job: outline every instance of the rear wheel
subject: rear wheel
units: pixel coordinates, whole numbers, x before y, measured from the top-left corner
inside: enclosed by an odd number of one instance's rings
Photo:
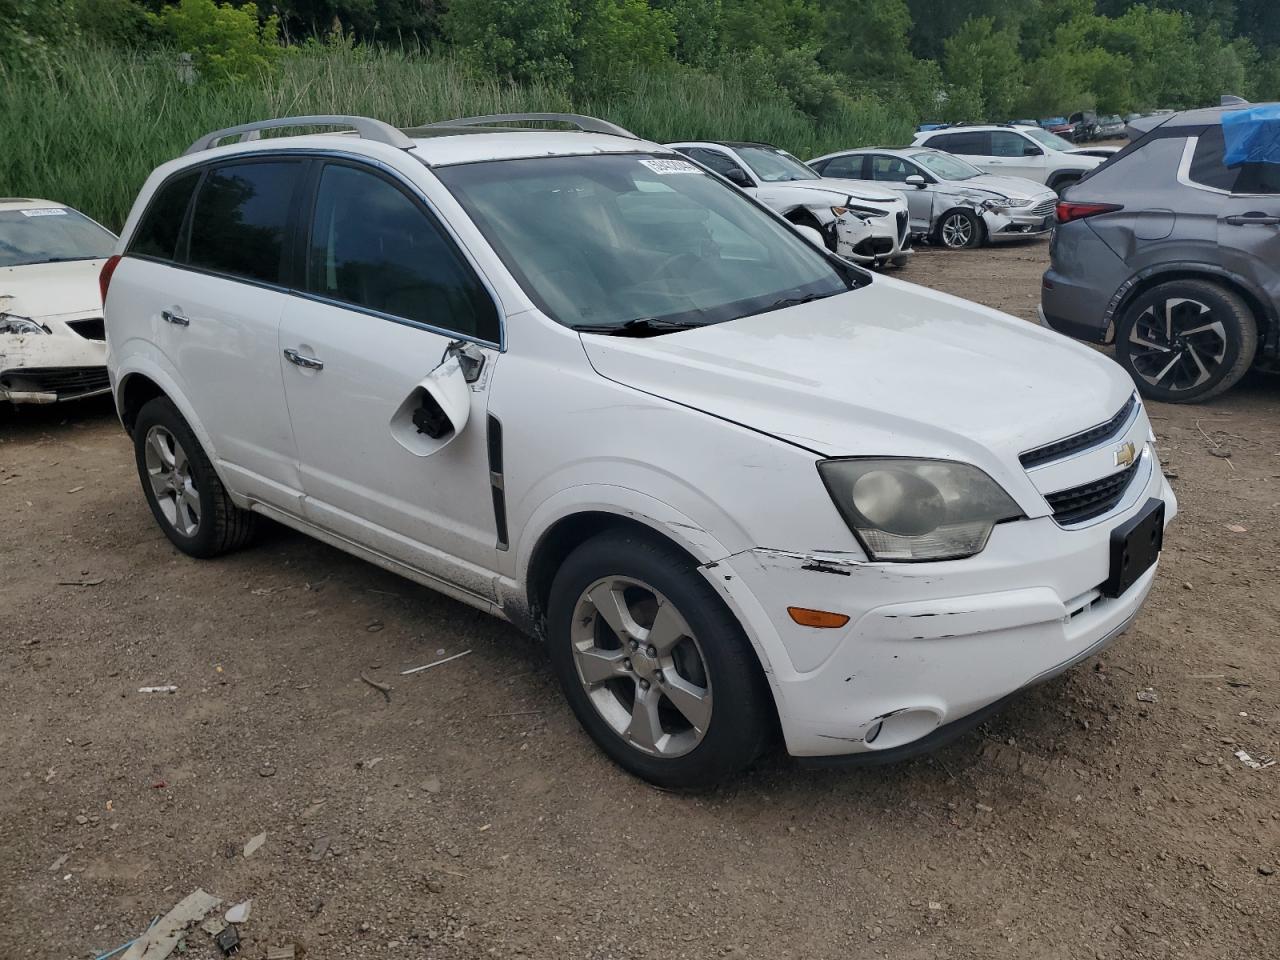
[[[936,229],[937,240],[943,246],[950,249],[971,249],[980,246],[985,238],[984,224],[976,214],[969,210],[957,208],[947,212],[940,220]]]
[[[1125,310],[1116,327],[1116,359],[1129,371],[1142,395],[1165,402],[1189,402],[1206,400],[1228,389],[1241,379],[1255,357],[1258,341],[1257,323],[1247,303],[1234,292],[1209,281],[1181,280],[1161,283],[1137,297]]]
[[[551,590],[548,615],[549,654],[565,695],[583,727],[611,759],[633,774],[664,788],[683,789],[709,787],[744,770],[764,748],[773,725],[772,703],[755,654],[740,625],[689,558],[673,546],[638,532],[611,530],[577,547],[558,571]]]
[[[139,411],[133,430],[136,464],[144,493],[155,519],[171,542],[185,553],[198,558],[210,558],[244,546],[253,536],[256,517],[233,503],[186,420],[167,397],[158,397],[147,402]]]

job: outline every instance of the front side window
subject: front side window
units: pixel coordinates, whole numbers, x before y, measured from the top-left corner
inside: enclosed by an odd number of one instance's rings
[[[817,174],[791,154],[776,148],[760,146],[745,146],[737,148],[737,153],[762,182],[787,182],[819,179]]]
[[[1035,144],[1029,142],[1019,134],[1003,131],[993,131],[991,134],[992,156],[1005,157],[1009,158],[1040,155],[1041,151]]]
[[[727,184],[686,161],[668,156],[598,155],[481,162],[436,169],[435,173],[461,204],[526,292],[551,318],[567,326],[617,329],[629,321],[656,320],[695,325],[721,322],[786,306],[796,300],[836,295],[865,280],[856,270],[845,273],[786,225]]]
[[[152,199],[142,219],[130,240],[127,253],[172,261],[176,256],[181,231],[192,194],[199,180],[200,174],[199,170],[188,172],[172,179],[161,186]]]
[[[63,206],[0,211],[0,267],[8,267],[79,260],[101,259],[111,255],[116,238],[101,226],[78,212]]]
[[[983,174],[980,170],[968,162],[950,154],[939,152],[917,153],[911,158],[940,180],[966,180]]]
[[[904,183],[909,176],[919,174],[914,166],[897,157],[889,155],[873,155],[871,159],[872,179],[878,181]]]
[[[431,216],[407,194],[377,174],[342,164],[327,164],[321,173],[308,245],[306,280],[307,291],[332,299],[489,342],[499,342],[499,323],[496,307],[475,274]]]
[[[273,284],[281,284],[290,206],[302,167],[299,160],[271,160],[228,164],[210,169],[199,189],[193,210],[188,260],[190,265],[215,272]]]
[[[737,163],[728,155],[720,151],[703,148],[689,148],[683,152],[722,176],[728,176],[731,172],[736,171],[746,174]]]
[[[1026,135],[1044,147],[1061,152],[1068,152],[1076,148],[1072,143],[1056,135],[1044,130],[1033,130],[1027,129]]]

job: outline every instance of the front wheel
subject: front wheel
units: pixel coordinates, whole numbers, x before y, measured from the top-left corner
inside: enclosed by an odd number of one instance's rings
[[[1194,280],[1180,280],[1161,283],[1142,294],[1126,307],[1116,327],[1116,359],[1132,376],[1140,392],[1146,397],[1170,403],[1203,401],[1227,390],[1241,379],[1253,361],[1258,345],[1257,324],[1250,308],[1237,294],[1213,282]]]
[[[976,214],[967,209],[954,209],[946,213],[941,219],[937,227],[936,234],[940,245],[950,249],[971,249],[980,246],[984,239],[984,224]]]
[[[582,726],[611,759],[633,774],[668,790],[705,788],[736,775],[752,763],[765,746],[773,725],[773,705],[756,656],[739,623],[687,556],[669,544],[638,532],[616,531],[601,534],[577,548],[558,570],[551,591],[548,615],[549,655],[566,697]]]

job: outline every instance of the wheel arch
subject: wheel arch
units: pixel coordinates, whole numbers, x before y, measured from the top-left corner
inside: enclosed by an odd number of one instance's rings
[[[988,228],[981,211],[969,204],[956,202],[949,205],[935,218],[932,233],[933,239],[941,245],[941,235],[943,224],[948,217],[957,212],[963,212],[969,214],[975,221],[980,234],[976,247],[981,247],[988,238]]]
[[[1059,193],[1063,190],[1079,182],[1087,171],[1072,169],[1060,169],[1051,173],[1046,180],[1046,186]]]
[[[1263,354],[1261,347],[1269,345],[1274,351],[1275,337],[1280,330],[1275,309],[1264,295],[1245,279],[1214,264],[1202,263],[1170,263],[1140,271],[1117,291],[1107,309],[1107,333],[1105,342],[1109,344],[1115,341],[1115,324],[1134,300],[1161,283],[1183,280],[1215,283],[1239,295],[1249,307],[1258,326],[1259,356]]]

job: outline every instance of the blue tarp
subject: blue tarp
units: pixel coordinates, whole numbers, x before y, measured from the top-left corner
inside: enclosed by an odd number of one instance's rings
[[[1224,162],[1229,168],[1246,163],[1261,163],[1280,164],[1280,104],[1269,104],[1236,111],[1225,111],[1222,115],[1222,125],[1226,148]]]

